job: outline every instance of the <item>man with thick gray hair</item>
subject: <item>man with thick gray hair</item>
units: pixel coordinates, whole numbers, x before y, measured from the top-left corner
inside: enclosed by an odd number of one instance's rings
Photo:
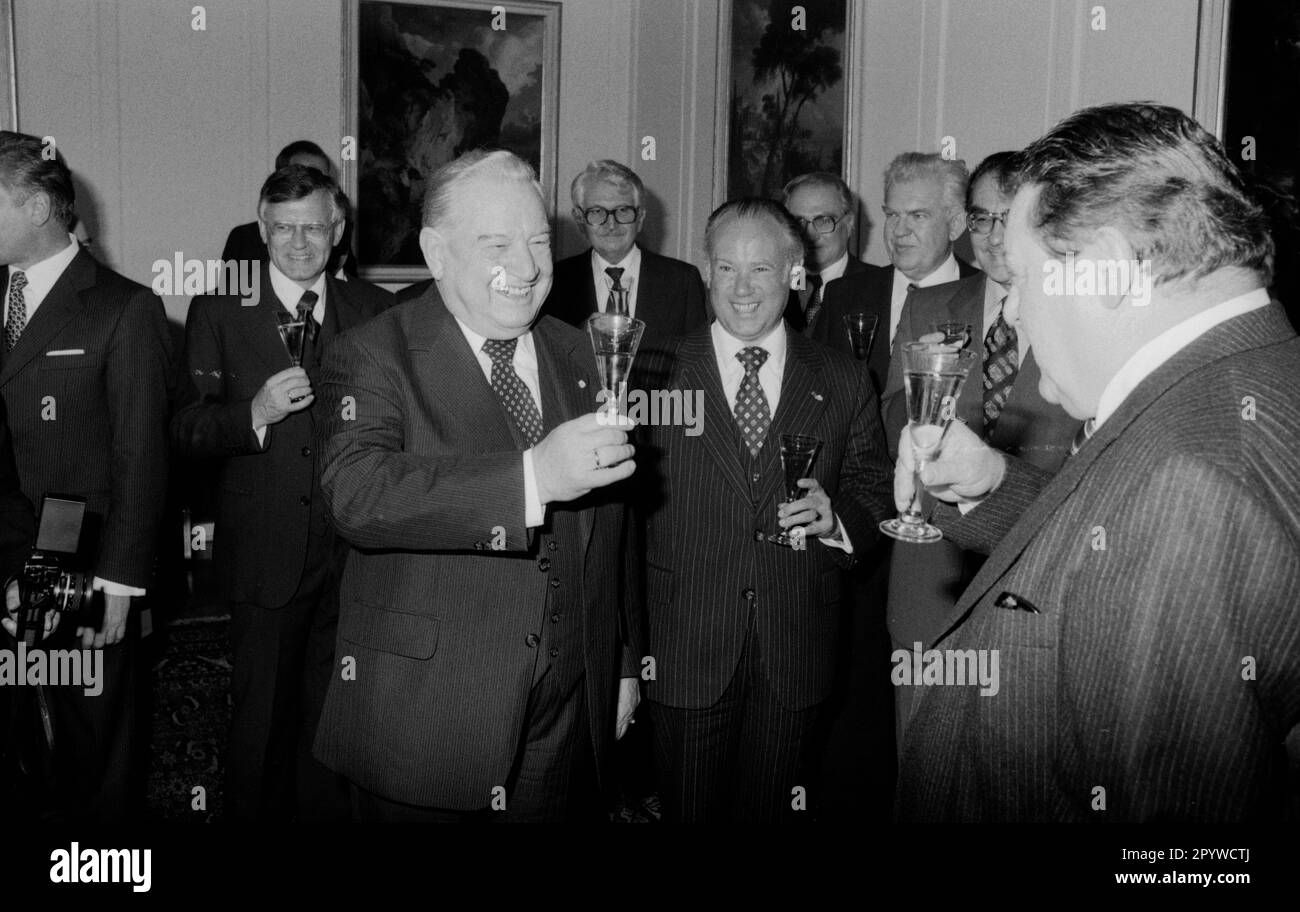
[[[607,159],[590,162],[574,179],[571,186],[572,218],[592,246],[586,251],[556,263],[554,283],[542,311],[580,328],[592,313],[621,309],[646,323],[641,346],[650,348],[672,337],[686,333],[708,322],[702,279],[694,265],[647,251],[636,243],[647,216],[644,183],[636,173],[619,162]]]
[[[1300,620],[1295,609],[1300,570],[1300,340],[1267,290],[1274,250],[1265,215],[1219,142],[1174,107],[1137,103],[1093,107],[1072,115],[1019,155],[1005,241],[1011,284],[1006,317],[1025,336],[1041,366],[1040,392],[1085,425],[1056,476],[990,448],[961,422],[950,425],[938,460],[925,467],[920,480],[944,504],[933,515],[946,537],[991,555],[952,610],[927,657],[897,656],[900,683],[915,666],[942,665],[993,668],[973,684],[926,687],[903,744],[898,809],[908,820],[1237,821],[1283,819],[1288,813],[1286,734],[1300,722]],[[912,499],[914,462],[908,433],[902,433],[895,479],[896,503]]]

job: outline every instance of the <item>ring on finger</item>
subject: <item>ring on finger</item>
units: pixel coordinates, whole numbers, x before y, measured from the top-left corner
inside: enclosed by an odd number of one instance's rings
[[[593,448],[593,455],[595,458],[595,466],[597,469],[601,468],[601,460],[598,448]]]

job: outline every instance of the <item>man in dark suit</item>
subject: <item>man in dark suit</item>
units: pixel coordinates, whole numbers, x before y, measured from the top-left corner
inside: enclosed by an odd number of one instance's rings
[[[710,293],[717,322],[676,342],[663,356],[666,390],[703,390],[703,433],[692,436],[679,427],[659,425],[649,429],[652,475],[641,484],[657,494],[646,508],[646,600],[653,674],[648,679],[664,813],[670,821],[778,820],[808,804],[808,785],[800,769],[819,704],[828,696],[834,672],[841,570],[878,537],[877,524],[888,512],[889,471],[874,392],[863,366],[800,335],[782,321],[788,292],[804,251],[798,228],[774,200],[750,199],[725,204],[711,216],[704,237],[711,266]],[[780,454],[783,435],[812,435],[821,444],[799,498],[788,504]],[[776,528],[799,528],[794,549],[767,541]]]
[[[267,246],[262,237],[258,221],[237,225],[229,234],[222,252],[222,260],[242,262],[266,262]],[[350,202],[345,194],[339,188],[336,203],[342,212],[343,232],[332,251],[326,270],[334,277],[351,279],[357,275],[355,259],[351,252],[353,219]],[[333,176],[332,165],[329,158],[316,143],[306,140],[297,140],[286,145],[275,158],[275,171],[279,170],[291,164],[314,168],[327,176]]]
[[[882,394],[888,373],[893,342],[909,290],[947,283],[975,273],[975,269],[953,255],[952,244],[965,231],[965,195],[968,176],[964,162],[912,151],[895,157],[885,173],[884,240],[893,268],[889,270],[871,270],[830,283],[825,290],[822,312],[812,337],[842,351],[853,353],[842,318],[848,313],[866,313],[877,317],[876,335],[867,359],[878,396]]]
[[[805,265],[801,287],[790,290],[785,319],[796,330],[811,338],[814,334],[826,287],[834,280],[866,273],[878,268],[864,263],[848,252],[855,225],[856,202],[846,183],[837,175],[827,172],[811,172],[797,176],[785,186],[782,196],[783,205],[803,230],[805,246]]]
[[[886,435],[895,457],[899,434],[908,422],[901,350],[905,344],[933,335],[937,323],[956,321],[971,326],[968,342],[978,355],[957,402],[957,415],[993,447],[1023,459],[1051,474],[1059,469],[1081,424],[1058,405],[1044,401],[1038,389],[1040,370],[1030,347],[1005,317],[1004,308],[1012,279],[1005,255],[1005,221],[1011,201],[1009,166],[1014,153],[1002,152],[987,157],[973,172],[967,195],[967,212],[972,244],[981,272],[955,282],[916,290],[909,296],[901,318],[882,407]],[[923,545],[895,545],[892,549],[887,618],[893,649],[911,650],[917,642],[928,645],[943,631],[935,627],[944,620],[982,561],[982,556],[964,551],[949,539]],[[899,745],[918,686],[894,687]]]
[[[471,820],[562,820],[584,808],[597,784],[607,784],[609,747],[631,723],[638,699],[639,617],[624,597],[627,524],[617,485],[634,471],[626,431],[601,424],[595,413],[600,386],[587,337],[557,320],[537,315],[551,281],[550,232],[541,191],[529,166],[511,153],[475,151],[445,166],[429,179],[420,242],[436,286],[424,298],[399,305],[344,339],[329,355],[322,384],[331,415],[320,434],[323,489],[341,534],[352,544],[342,579],[338,649],[347,667],[332,679],[315,748],[322,761],[352,780],[355,812],[363,819],[426,821]]]
[[[1007,317],[1028,338],[1040,366],[1042,396],[1087,423],[1076,452],[1055,475],[991,449],[958,422],[951,426],[938,461],[924,468],[923,484],[968,512],[944,505],[934,514],[947,536],[992,553],[950,614],[937,647],[999,657],[993,697],[951,680],[926,688],[909,728],[901,769],[899,813],[908,820],[1238,821],[1282,818],[1287,808],[1285,736],[1300,720],[1300,619],[1294,607],[1300,581],[1300,341],[1266,291],[1274,251],[1266,217],[1220,143],[1174,108],[1141,103],[1085,108],[1024,151],[1005,235],[1013,282]],[[911,497],[912,448],[904,438],[894,484],[899,505]]]
[[[647,216],[644,186],[637,173],[614,160],[593,161],[571,182],[572,216],[591,244],[588,250],[555,263],[555,279],[542,311],[582,329],[589,315],[619,306],[620,291],[629,313],[646,323],[641,342],[642,349],[651,349],[707,323],[704,288],[698,271],[693,265],[642,249],[635,242]]]
[[[87,499],[88,527],[83,530],[83,548],[92,564],[95,588],[103,593],[104,616],[100,628],[63,626],[49,647],[103,650],[104,680],[103,693],[90,697],[77,687],[49,687],[55,747],[54,815],[94,821],[120,820],[132,813],[135,727],[135,649],[140,630],[138,613],[130,610],[151,586],[156,545],[163,514],[167,474],[167,414],[172,366],[163,304],[150,291],[99,265],[67,231],[74,217],[74,193],[70,173],[60,158],[47,158],[41,139],[6,131],[0,137],[0,263],[5,263],[5,327],[0,392],[7,408],[19,478],[28,501],[39,506],[45,493],[72,494]]]
[[[234,818],[316,818],[348,815],[346,787],[311,757],[310,748],[333,661],[339,571],[347,546],[336,537],[320,490],[313,434],[324,405],[315,405],[319,361],[343,332],[386,310],[392,295],[359,279],[340,283],[325,271],[331,248],[343,230],[332,180],[315,168],[291,164],[269,176],[260,193],[258,225],[269,249],[255,300],[213,295],[194,298],[187,321],[184,392],[171,431],[178,451],[192,457],[221,459],[214,553],[222,595],[231,604],[231,640],[234,657],[232,722],[225,799],[225,813]],[[281,323],[304,322],[302,366],[294,365],[279,332]]]

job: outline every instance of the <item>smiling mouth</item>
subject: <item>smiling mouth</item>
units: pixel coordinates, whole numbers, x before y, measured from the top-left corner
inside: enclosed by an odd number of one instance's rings
[[[756,301],[748,303],[744,303],[732,301],[730,306],[738,313],[744,315],[751,314],[758,310],[761,303],[760,301]]]

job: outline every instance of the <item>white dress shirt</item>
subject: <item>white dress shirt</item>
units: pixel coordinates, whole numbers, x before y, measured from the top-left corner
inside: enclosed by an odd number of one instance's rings
[[[920,288],[956,281],[960,278],[960,271],[954,255],[950,252],[946,260],[927,276],[918,281],[911,280],[900,270],[895,267],[893,276],[890,315],[890,344],[892,349],[903,307],[909,290],[908,285],[913,284]]]
[[[711,326],[713,347],[725,397],[733,415],[739,390],[745,375],[745,366],[736,355],[743,349],[751,346],[765,349],[769,356],[759,368],[758,380],[768,403],[770,416],[775,417],[780,399],[781,387],[787,353],[787,331],[784,321],[780,322],[768,335],[754,342],[744,342],[730,335],[716,319]],[[818,538],[822,543],[853,554],[852,544],[836,513],[834,537]]]
[[[514,369],[532,395],[540,417],[542,413],[540,390],[539,369],[535,345],[531,331],[518,338],[512,362]],[[545,519],[545,509],[540,499],[533,459],[533,450],[531,447],[522,453],[525,490],[525,525],[530,528],[542,525]],[[483,349],[486,338],[453,315],[455,320],[476,358],[487,380],[491,384],[492,359]]]
[[[1138,349],[1110,380],[1099,397],[1093,433],[1113,414],[1140,383],[1173,357],[1200,337],[1221,323],[1267,305],[1270,299],[1265,289],[1259,288],[1204,310],[1168,329]]]
[[[69,234],[69,245],[52,256],[32,265],[29,269],[21,270],[27,278],[27,284],[23,290],[26,314],[26,325],[30,323],[36,311],[60,277],[79,252],[80,247],[74,235]],[[136,597],[145,595],[147,590],[110,581],[96,575],[93,580],[93,588],[111,595]],[[9,286],[6,282],[4,301],[4,321],[7,326],[8,319],[8,298]],[[11,266],[9,274],[11,279],[15,269]]]
[[[624,271],[619,282],[627,292],[628,312],[631,317],[636,315],[637,292],[639,284],[639,273],[642,257],[639,248],[635,244],[620,263],[609,263],[593,249],[592,254],[592,266],[594,286],[596,290],[597,306],[599,312],[605,312],[613,285],[613,280],[604,270],[609,267],[622,267]]]

